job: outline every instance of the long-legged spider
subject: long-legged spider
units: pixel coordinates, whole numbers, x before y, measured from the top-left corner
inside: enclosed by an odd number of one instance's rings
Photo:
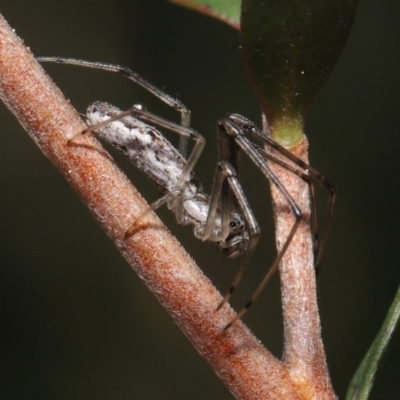
[[[140,85],[165,103],[181,113],[181,124],[176,124],[147,111],[137,104],[127,111],[123,111],[107,103],[95,102],[88,107],[86,117],[89,126],[81,134],[93,132],[128,156],[134,165],[141,170],[159,187],[164,195],[149,207],[154,210],[166,203],[181,224],[194,226],[194,233],[197,238],[214,242],[227,257],[232,258],[244,253],[244,258],[229,290],[218,306],[218,310],[228,301],[238,285],[248,265],[257,245],[260,234],[260,228],[245,195],[238,177],[238,155],[240,150],[246,153],[251,160],[270,182],[277,188],[286,200],[295,218],[288,236],[269,269],[249,300],[232,321],[226,325],[225,330],[242,317],[258,297],[277,269],[282,258],[290,245],[303,217],[301,210],[283,185],[269,167],[267,160],[279,164],[303,180],[309,185],[312,211],[310,222],[314,238],[316,265],[320,262],[328,237],[336,192],[335,186],[316,170],[278,144],[246,118],[237,114],[229,114],[218,122],[218,139],[219,157],[211,196],[204,193],[201,185],[195,178],[193,170],[204,148],[205,140],[200,134],[190,127],[190,111],[184,104],[170,96],[131,70],[121,66],[68,58],[50,57],[39,57],[38,61],[70,64],[119,73]],[[330,192],[326,220],[321,242],[317,239],[317,221],[314,188],[314,180]],[[179,151],[153,126],[158,126],[180,135]],[[132,235],[141,216],[126,230],[126,240]],[[272,148],[283,156],[287,162],[269,153],[267,148]],[[186,160],[188,139],[194,140],[193,148]],[[250,141],[248,135],[259,139],[264,148]]]

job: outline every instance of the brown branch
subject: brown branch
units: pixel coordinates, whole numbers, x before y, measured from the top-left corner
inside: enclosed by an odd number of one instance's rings
[[[290,376],[307,399],[336,399],[330,382],[321,335],[321,331],[316,294],[316,288],[312,238],[310,232],[310,204],[309,187],[304,181],[291,172],[271,162],[270,167],[291,195],[303,213],[303,219],[293,239],[280,264],[280,268],[284,329],[284,362],[288,369]],[[294,216],[287,202],[275,187],[271,185],[272,196],[274,204],[274,216],[276,228],[276,237],[277,249],[281,248],[289,234],[294,222]],[[305,137],[291,152],[308,164],[308,142]],[[276,152],[275,157],[283,158]]]
[[[130,225],[148,206],[107,154],[93,137],[81,137],[78,144],[68,145],[67,141],[85,128],[77,113],[65,99],[27,49],[1,16],[0,18],[0,96],[42,151],[67,179],[128,262],[168,311],[185,334],[237,398],[246,399],[310,399],[310,393],[319,399],[328,397],[318,390],[304,391],[304,381],[297,376],[325,381],[314,371],[322,365],[315,363],[310,364],[312,373],[295,362],[297,357],[289,343],[297,343],[292,337],[297,337],[296,330],[287,328],[286,365],[275,358],[253,337],[243,323],[239,322],[226,332],[222,328],[233,318],[234,312],[227,306],[216,312],[221,296],[153,213],[149,214],[138,231],[126,241],[123,234]],[[284,282],[286,324],[299,324],[289,317],[293,301]],[[323,350],[319,343],[316,348]],[[303,350],[298,356],[304,357]]]

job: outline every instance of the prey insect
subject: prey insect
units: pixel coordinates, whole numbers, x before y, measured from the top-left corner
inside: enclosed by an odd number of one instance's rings
[[[295,219],[288,236],[269,269],[249,300],[232,321],[225,326],[226,330],[245,314],[260,294],[278,268],[280,262],[291,243],[303,217],[302,212],[289,193],[270,168],[267,161],[274,162],[285,168],[307,183],[310,191],[312,211],[310,222],[314,238],[316,265],[320,262],[326,243],[329,231],[336,192],[334,185],[316,170],[279,145],[247,119],[237,114],[229,114],[218,123],[218,138],[219,156],[211,196],[204,193],[201,184],[196,180],[193,170],[203,150],[205,143],[204,138],[190,126],[190,110],[184,105],[129,69],[116,65],[67,58],[49,57],[39,57],[40,62],[53,62],[76,65],[119,73],[143,87],[162,101],[181,113],[181,124],[174,123],[145,110],[141,105],[136,105],[125,112],[107,103],[95,102],[89,106],[86,115],[88,126],[81,134],[94,133],[117,148],[129,157],[133,164],[143,171],[159,188],[164,195],[149,207],[154,210],[164,204],[175,214],[178,223],[193,226],[195,236],[200,239],[214,242],[227,257],[232,258],[243,254],[244,258],[232,284],[217,309],[218,310],[228,301],[244,275],[259,240],[260,228],[240,183],[238,176],[238,156],[240,151],[246,153],[260,171],[279,191],[286,201]],[[317,222],[314,189],[314,180],[323,186],[329,193],[329,197],[326,220],[321,242],[317,236]],[[180,135],[179,152],[154,126],[163,128]],[[138,221],[134,221],[126,232],[127,240],[133,234]],[[193,148],[186,158],[188,139],[194,140]],[[283,155],[283,160],[268,152],[268,147]],[[264,148],[248,140],[249,135],[259,140]]]

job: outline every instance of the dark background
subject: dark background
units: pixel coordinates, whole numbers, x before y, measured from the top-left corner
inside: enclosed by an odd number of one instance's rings
[[[0,394],[3,399],[231,399],[229,393],[100,230],[78,198],[54,167],[45,159],[5,107],[0,107],[1,132],[0,161],[1,209],[0,267],[1,334],[0,343]],[[318,292],[324,339],[333,384],[338,395],[343,398],[348,382],[379,328],[400,281],[398,254],[399,196],[399,173],[400,5],[398,0],[361,0],[353,32],[341,59],[308,115],[306,130],[311,146],[311,163],[338,185],[338,197],[332,233],[318,280]],[[240,62],[237,32],[220,22],[159,0],[69,0],[16,0],[1,3],[0,11],[36,55],[61,55],[122,64],[130,67],[191,107],[193,126],[207,138],[207,147],[197,168],[199,177],[209,190],[217,156],[215,136],[216,121],[228,112],[238,112],[260,123],[258,106],[244,79]],[[105,100],[125,108],[139,102],[168,118],[177,119],[176,115],[134,85],[112,74],[68,66],[44,65],[47,70],[82,114],[92,100]],[[242,180],[263,231],[262,240],[247,276],[232,303],[237,308],[248,298],[274,254],[269,196],[258,189],[268,186],[250,163],[243,161]],[[274,355],[282,356],[282,334],[278,277],[276,276],[244,320]],[[188,227],[179,227],[167,210],[158,213],[220,290],[226,289],[235,271],[213,246],[194,239]],[[377,376],[372,399],[399,399],[400,335],[397,331]],[[125,160],[118,161],[150,202],[159,196],[153,186]],[[326,194],[322,191],[317,193],[324,205]]]

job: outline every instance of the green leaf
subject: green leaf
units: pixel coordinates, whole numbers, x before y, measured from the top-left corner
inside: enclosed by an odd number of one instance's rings
[[[236,29],[239,29],[240,15],[240,0],[169,0],[172,2],[186,7],[191,8],[223,21],[231,26]]]
[[[346,400],[365,400],[367,399],[372,388],[373,380],[380,361],[399,320],[400,316],[400,286],[384,322],[379,332],[356,372],[351,382],[346,396]]]
[[[339,57],[347,40],[359,0],[242,0],[241,43],[246,75],[258,98],[263,112],[267,117],[275,140],[287,147],[293,147],[302,137],[305,114],[311,102],[326,80]]]

